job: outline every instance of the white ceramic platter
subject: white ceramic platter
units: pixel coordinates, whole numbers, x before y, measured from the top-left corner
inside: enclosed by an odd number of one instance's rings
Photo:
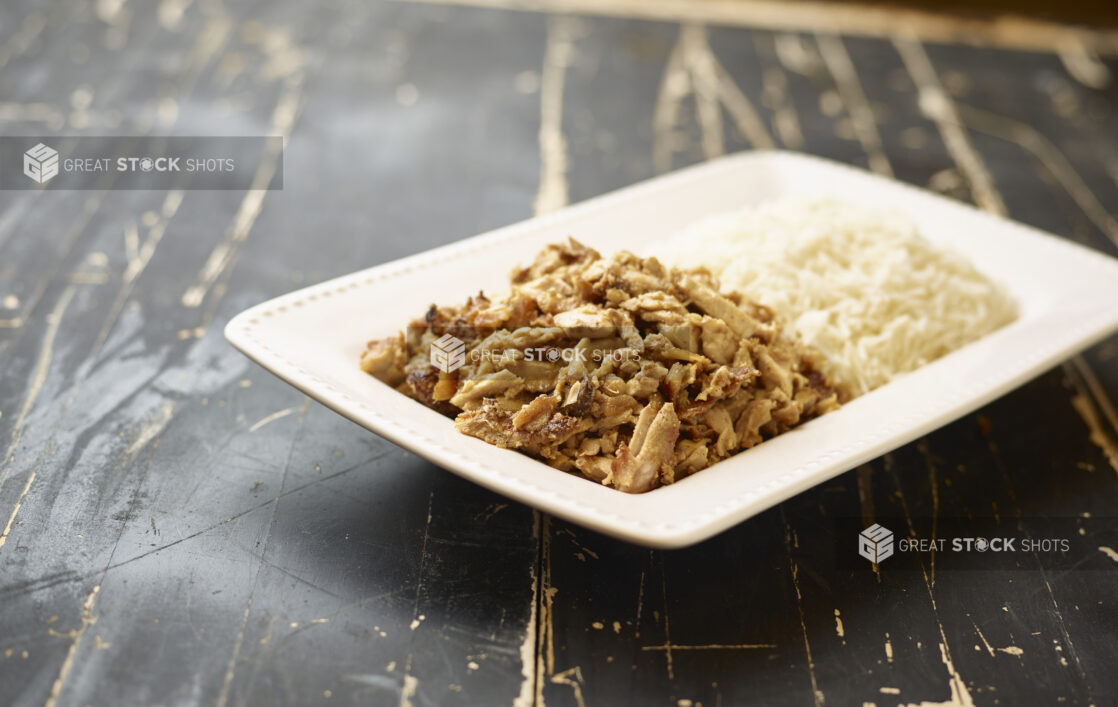
[[[788,152],[752,152],[732,156],[664,176],[550,214],[281,296],[240,313],[225,329],[228,340],[253,360],[318,401],[372,431],[454,473],[504,495],[597,531],[650,547],[681,547],[704,540],[798,493],[936,429],[998,397],[1118,329],[1118,260],[920,189],[836,163]],[[433,303],[457,303],[480,290],[503,293],[512,266],[530,261],[542,245],[572,236],[607,255],[622,248],[640,252],[650,243],[711,214],[789,196],[829,196],[857,204],[897,209],[914,221],[926,237],[961,251],[983,272],[1006,285],[1018,301],[1021,316],[1015,323],[811,422],[672,485],[641,495],[628,495],[458,433],[449,420],[361,372],[357,363],[367,340],[392,335]]]

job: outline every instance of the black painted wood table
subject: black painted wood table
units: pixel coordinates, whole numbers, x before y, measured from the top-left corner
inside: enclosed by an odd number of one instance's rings
[[[282,167],[282,191],[0,191],[0,703],[15,705],[247,704],[578,705],[1118,704],[1118,551],[1101,541],[1082,567],[1054,571],[1034,556],[1014,570],[870,572],[835,565],[831,553],[836,518],[908,517],[898,535],[930,535],[935,519],[976,516],[1106,518],[1118,504],[1118,338],[1111,338],[977,412],[692,548],[661,553],[614,541],[484,491],[345,421],[250,363],[223,341],[222,326],[236,312],[285,291],[449,242],[731,151],[782,146],[848,162],[1008,215],[1112,255],[1118,252],[1118,66],[1114,33],[965,22],[957,38],[935,18],[894,28],[870,10],[864,32],[850,12],[731,4],[574,3],[584,15],[406,2],[150,3],[10,0],[0,8],[0,131],[5,135],[284,135]],[[410,317],[427,302],[369,302]]]

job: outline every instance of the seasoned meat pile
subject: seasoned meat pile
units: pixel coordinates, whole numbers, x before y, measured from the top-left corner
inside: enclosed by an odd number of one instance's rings
[[[667,270],[656,260],[622,252],[609,259],[573,240],[547,246],[530,266],[512,272],[510,295],[492,300],[480,293],[459,307],[434,306],[395,337],[370,341],[360,363],[364,371],[453,419],[459,431],[504,448],[515,449],[552,465],[626,492],[641,493],[678,480],[839,406],[841,392],[813,366],[813,354],[802,343],[781,336],[768,309],[734,294],[721,294],[716,280],[707,270]]]

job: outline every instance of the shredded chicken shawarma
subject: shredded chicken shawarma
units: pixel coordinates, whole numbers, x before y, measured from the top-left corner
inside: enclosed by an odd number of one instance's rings
[[[838,407],[843,393],[817,369],[814,351],[778,332],[769,309],[733,294],[721,294],[717,280],[707,270],[668,270],[656,260],[621,252],[609,259],[573,240],[545,247],[531,265],[513,271],[509,295],[491,300],[481,293],[457,307],[431,306],[425,316],[394,337],[370,341],[360,363],[366,372],[453,419],[459,431],[500,447],[518,450],[553,466],[629,493],[640,493],[674,482]],[[465,349],[458,367],[431,359],[433,342],[460,341]]]

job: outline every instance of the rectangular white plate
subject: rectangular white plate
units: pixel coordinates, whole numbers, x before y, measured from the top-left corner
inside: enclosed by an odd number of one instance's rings
[[[751,152],[725,158],[651,180],[563,210],[288,294],[247,310],[231,320],[225,332],[230,342],[253,360],[313,398],[368,429],[461,476],[504,495],[595,530],[649,547],[681,547],[704,540],[802,491],[921,436],[980,407],[1118,329],[1118,260],[945,198],[844,165],[789,152]],[[507,274],[514,265],[529,261],[543,245],[572,236],[607,255],[621,248],[639,252],[648,244],[708,215],[788,196],[830,196],[856,204],[896,209],[915,221],[926,238],[957,248],[985,273],[1007,285],[1020,305],[1017,322],[809,423],[670,486],[641,495],[628,495],[455,432],[453,422],[364,374],[357,363],[368,339],[392,335],[433,303],[458,303],[481,288],[493,294],[507,291]]]

